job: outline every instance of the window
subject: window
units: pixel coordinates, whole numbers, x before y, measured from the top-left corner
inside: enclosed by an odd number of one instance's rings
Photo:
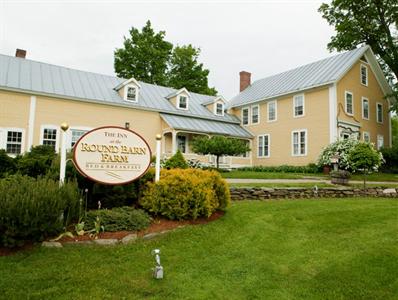
[[[345,110],[347,114],[352,115],[353,115],[353,94],[349,92],[346,91],[345,94]]]
[[[362,117],[363,119],[367,119],[368,121],[369,117],[369,101],[368,99],[363,97],[362,100]]]
[[[52,147],[55,149],[56,149],[57,141],[57,129],[53,128],[44,128],[43,130],[42,141],[42,145],[47,145]]]
[[[383,105],[381,103],[377,103],[376,106],[376,110],[377,116],[376,114],[377,122],[379,123],[383,123]]]
[[[137,91],[136,87],[129,86],[128,85],[127,90],[126,100],[136,102],[137,100]]]
[[[365,132],[364,130],[363,135],[363,140],[364,142],[368,142],[369,144],[370,140],[370,136],[369,132]]]
[[[187,137],[183,135],[178,135],[177,138],[177,149],[181,151],[182,153],[186,153],[187,147]]]
[[[377,135],[377,148],[378,150],[384,147],[384,136],[382,135]]]
[[[252,117],[252,124],[258,124],[259,122],[259,105],[256,105],[251,107]]]
[[[264,134],[266,135],[262,135],[258,136],[258,157],[269,157],[270,155],[270,139],[269,134]]]
[[[188,98],[185,96],[179,96],[178,99],[178,108],[181,109],[187,110],[188,108]]]
[[[215,112],[216,115],[223,116],[224,114],[224,104],[222,103],[216,103]]]
[[[361,84],[365,85],[366,87],[368,84],[368,70],[366,66],[361,64],[360,69],[360,76]]]
[[[294,110],[294,117],[304,116],[304,95],[296,95],[297,96],[294,96],[293,100],[294,106],[293,104]]]
[[[307,131],[305,130],[299,130],[297,131],[293,131],[292,134],[292,155],[295,156],[305,156],[307,153]]]
[[[276,121],[277,119],[277,103],[275,100],[267,103],[268,118],[268,122]]]
[[[21,154],[22,150],[22,131],[13,130],[9,130],[7,131],[6,148],[6,153],[11,154]]]
[[[345,140],[350,139],[351,138],[351,134],[344,132],[341,134],[342,139]]]
[[[248,125],[249,123],[249,108],[243,108],[242,111],[242,125]]]
[[[71,143],[70,148],[74,148],[73,147],[82,135],[83,136],[87,131],[88,130],[71,129]]]

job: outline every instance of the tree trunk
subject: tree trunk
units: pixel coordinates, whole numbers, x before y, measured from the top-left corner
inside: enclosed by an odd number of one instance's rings
[[[216,165],[217,171],[219,168],[219,157],[221,156],[217,155],[216,158]]]
[[[364,171],[364,179],[363,188],[365,191],[366,187],[366,179],[367,171]]]

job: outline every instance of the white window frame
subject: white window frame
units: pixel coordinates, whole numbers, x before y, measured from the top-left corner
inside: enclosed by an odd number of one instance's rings
[[[250,120],[252,125],[259,124],[260,122],[260,107],[257,103],[257,105],[252,105],[251,108],[251,120]],[[253,116],[254,116],[253,112],[254,108],[257,108],[257,122],[253,122]]]
[[[250,124],[250,118],[251,116],[250,111],[250,107],[243,107],[241,111],[241,114],[242,126],[249,126]],[[246,109],[248,113],[247,114],[247,124],[244,124],[243,112],[245,111]]]
[[[129,84],[131,85],[126,85],[124,88],[124,100],[129,102],[136,103],[138,102],[139,90],[139,88],[135,85],[133,85]],[[127,96],[128,92],[128,88],[134,88],[136,92],[135,100],[128,99]]]
[[[362,64],[360,64],[360,83],[365,86],[368,86],[368,67],[366,65]],[[366,83],[363,83],[362,80],[362,71],[363,67],[366,71]]]
[[[58,154],[60,145],[59,146],[60,138],[60,127],[56,125],[50,124],[45,124],[40,126],[40,145],[43,145],[44,139],[44,129],[49,129],[56,130],[56,137],[55,150]]]
[[[291,132],[291,155],[295,157],[300,156],[307,156],[308,150],[308,133],[307,129],[296,129]],[[301,132],[305,132],[305,153],[303,154],[301,154],[301,150],[300,135]],[[294,151],[294,134],[298,132],[299,142],[298,154],[295,154]]]
[[[270,134],[262,134],[257,136],[257,158],[269,158],[271,153],[271,141]],[[267,155],[264,155],[264,151],[265,147],[264,143],[262,146],[263,148],[263,155],[260,155],[260,150],[259,152],[260,144],[260,137],[264,138],[263,139],[263,141],[265,141],[264,137],[267,137],[268,143],[268,151]]]
[[[6,152],[7,148],[7,140],[8,132],[11,131],[16,132],[20,132],[22,133],[21,142],[21,151],[19,154],[23,154],[25,151],[25,130],[24,128],[10,127],[1,127],[0,130],[0,149],[4,149]],[[12,153],[7,153],[10,157],[14,157],[18,155],[18,154]]]
[[[298,94],[293,96],[293,117],[296,118],[304,117],[305,115],[305,96],[302,92],[302,94]],[[297,97],[302,97],[303,101],[303,113],[300,115],[296,115],[295,113],[296,109],[295,111],[296,105],[296,98],[299,98]]]
[[[370,143],[370,133],[366,131],[365,132],[364,130],[363,135],[362,137],[364,142],[366,142]],[[366,140],[365,136],[367,136],[367,139],[369,140]]]
[[[277,102],[276,100],[272,100],[267,103],[267,122],[276,122],[277,120]],[[270,120],[269,116],[270,118],[270,108],[271,104],[274,104],[275,110],[275,119],[271,120]]]
[[[384,136],[379,134],[377,134],[377,142],[376,140],[377,144],[377,150],[379,150],[384,147]],[[382,142],[382,146],[379,145],[379,140],[383,141]]]
[[[379,102],[376,102],[376,119],[377,123],[382,124],[383,124],[384,119],[383,116],[383,109],[384,111],[383,103]],[[381,120],[379,120],[378,115],[378,108],[380,104],[381,108]]]
[[[73,148],[71,144],[72,142],[72,131],[75,130],[85,131],[87,132],[92,130],[94,128],[82,126],[70,126],[69,130],[67,132],[67,149],[69,150]]]
[[[177,133],[176,140],[177,145],[176,150],[179,150],[178,145],[179,147],[178,138],[181,137],[185,137],[185,152],[183,152],[181,151],[182,154],[187,154],[189,153],[188,142],[188,135],[183,133]]]
[[[345,91],[345,113],[348,115],[353,116],[354,114],[354,97],[353,93],[349,91]],[[348,94],[351,95],[352,107],[352,112],[350,113],[348,112],[347,107],[347,96]]]
[[[367,120],[369,120],[370,110],[370,106],[369,99],[365,97],[362,97],[362,119]],[[364,112],[364,104],[365,100],[368,104],[368,115],[369,116],[365,117]]]
[[[177,96],[177,101],[176,105],[178,109],[183,110],[188,110],[189,108],[189,96],[184,94],[180,95]],[[180,105],[180,101],[181,97],[185,97],[186,99],[186,108],[181,108]]]
[[[224,111],[225,107],[224,103],[220,102],[216,102],[214,105],[214,114],[218,116],[224,116]],[[217,113],[217,105],[221,105],[222,107],[222,113],[220,114]]]

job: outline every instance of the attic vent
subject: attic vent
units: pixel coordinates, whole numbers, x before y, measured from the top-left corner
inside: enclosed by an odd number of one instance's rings
[[[367,63],[368,62],[365,56],[364,55],[359,59]]]

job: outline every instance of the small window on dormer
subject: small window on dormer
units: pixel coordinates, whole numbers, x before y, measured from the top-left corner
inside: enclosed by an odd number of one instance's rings
[[[368,70],[366,66],[365,65],[361,65],[360,70],[360,74],[361,84],[367,86],[368,84]]]
[[[137,100],[137,91],[136,87],[128,86],[127,89],[126,100],[131,101],[132,101],[136,102]]]
[[[224,114],[224,104],[222,103],[216,103],[216,115],[223,116]]]
[[[180,109],[182,109],[187,110],[188,108],[188,98],[185,96],[179,96],[178,107]]]

